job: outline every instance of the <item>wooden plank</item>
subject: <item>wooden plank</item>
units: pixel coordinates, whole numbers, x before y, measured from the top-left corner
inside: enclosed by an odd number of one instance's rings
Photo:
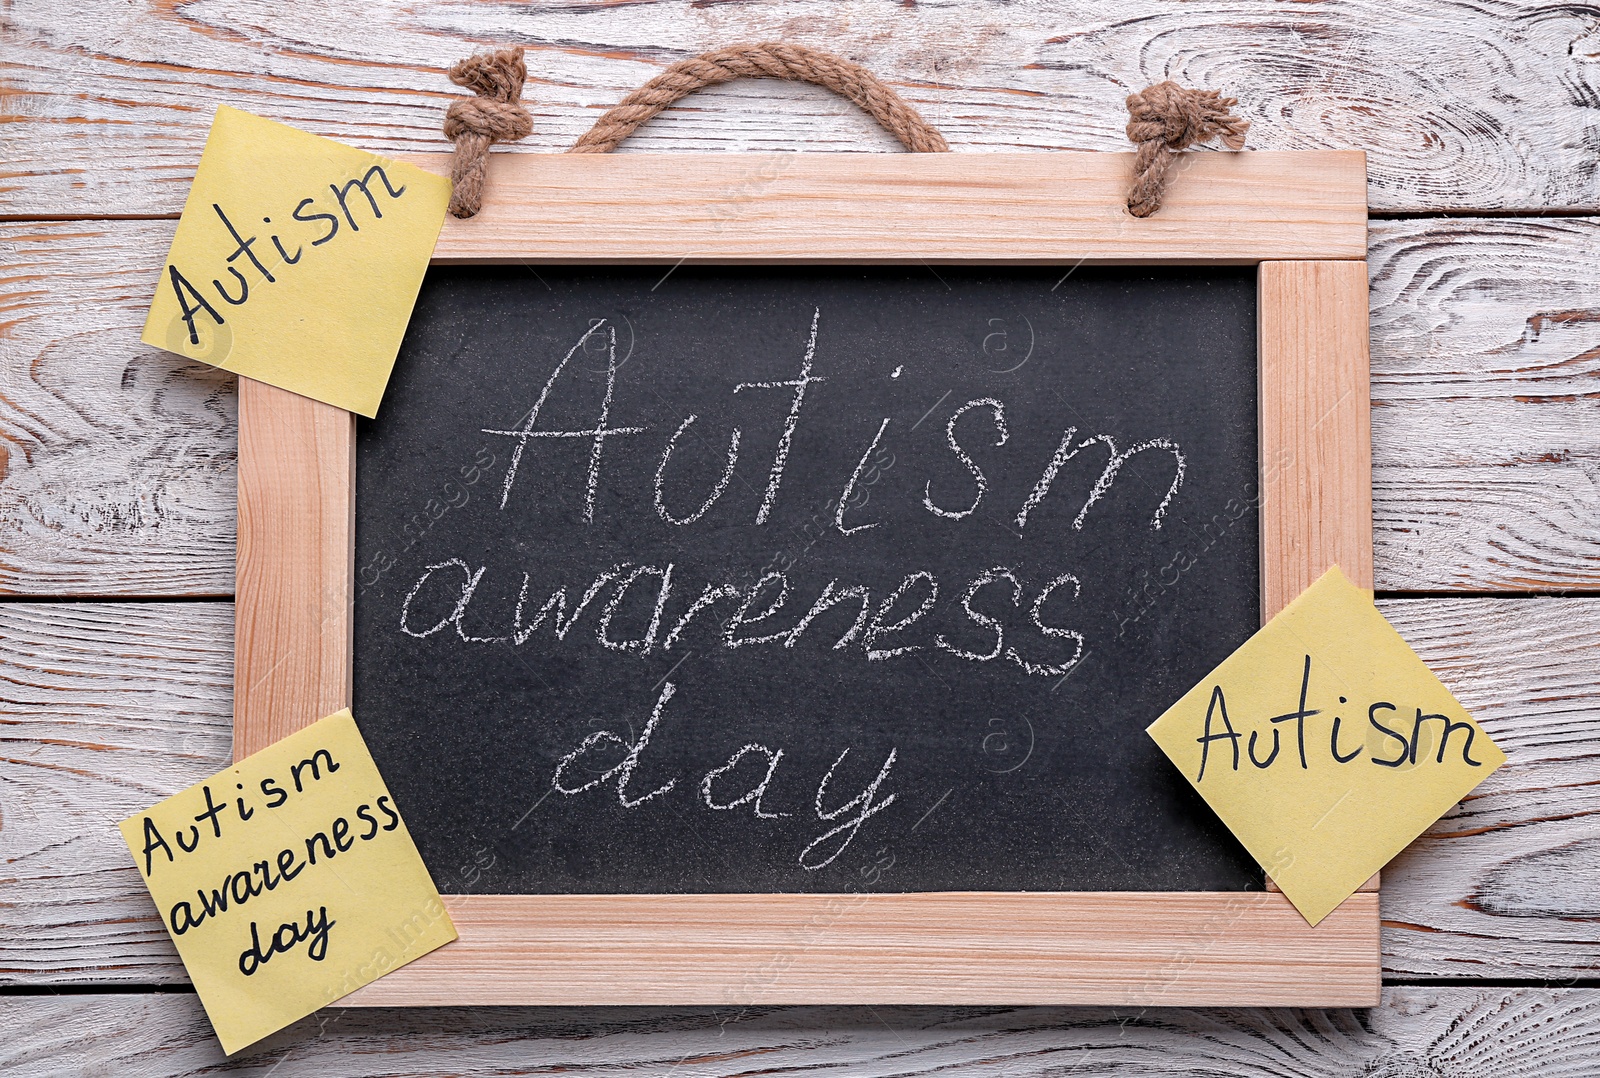
[[[1371,293],[1376,583],[1385,590],[1600,590],[1600,425],[1593,412],[1600,375],[1600,256],[1600,218],[1570,219],[1381,221],[1372,225]],[[233,376],[141,345],[137,336],[173,230],[170,222],[0,224],[0,306],[7,312],[0,340],[0,592],[63,595],[228,595],[233,590],[236,427]]]
[[[775,263],[935,263],[972,261],[1013,263],[1254,262],[1264,259],[1362,259],[1366,253],[1366,190],[1363,153],[1331,152],[1196,154],[1175,176],[1161,212],[1147,219],[1133,218],[1124,207],[1133,154],[721,154],[493,155],[481,211],[468,221],[448,218],[434,253],[434,263],[624,263],[739,262]],[[414,156],[412,162],[448,174],[448,157]]]
[[[240,378],[237,586],[234,707],[234,759],[241,759],[350,704],[354,589],[354,534],[355,418],[352,413],[250,379]]]
[[[461,938],[345,998],[349,1006],[624,1004],[743,1006],[786,1003],[955,1004],[1279,1005],[1372,1006],[1379,999],[1377,894],[1357,893],[1312,930],[1284,896],[1273,893],[1043,893],[826,894],[449,896],[446,901]]]
[[[1388,617],[1507,754],[1509,760],[1385,869],[1383,894],[1385,965],[1392,974],[1410,977],[1539,977],[1556,980],[1600,977],[1600,829],[1600,785],[1595,762],[1600,756],[1600,600],[1526,599],[1498,601],[1402,600],[1380,604]]]
[[[732,39],[802,32],[852,43],[853,55],[889,73],[961,147],[1120,147],[1121,93],[1169,74],[1188,82],[1224,70],[1256,123],[1255,146],[1369,145],[1374,205],[1393,209],[1594,207],[1598,197],[1587,131],[1595,28],[1585,14],[1519,0],[1489,6],[1404,0],[1376,24],[1351,0],[1271,4],[1257,12],[1075,2],[1042,14],[1001,5],[800,11],[793,1],[745,6],[588,5],[522,10],[286,8],[266,24],[244,8],[173,6],[129,14],[89,0],[11,4],[0,45],[13,121],[0,129],[9,167],[0,213],[176,212],[217,96],[388,152],[436,148],[442,44],[528,40],[535,62],[536,149],[558,149],[602,107],[671,59]],[[267,1071],[290,1059],[320,1073],[370,1073],[376,1044],[394,1069],[527,1068],[742,1073],[759,1064],[868,1073],[1067,1071],[1288,1074],[1589,1074],[1597,1052],[1594,992],[1398,988],[1370,1015],[1282,1012],[845,1011],[697,1013],[340,1010],[303,1024],[239,1068]],[[1436,327],[1395,345],[1397,382],[1385,382],[1384,327],[1374,329],[1379,585],[1470,590],[1600,587],[1592,284],[1570,303],[1562,290],[1597,274],[1592,222],[1378,222],[1372,260],[1387,229],[1398,232],[1397,291],[1373,298],[1373,310],[1434,312]],[[166,357],[127,347],[121,320],[139,320],[154,272],[80,225],[73,257],[6,275],[0,368],[0,587],[66,595],[226,593],[231,576],[232,441],[213,428],[231,422],[231,378],[207,371],[214,393]],[[1419,841],[1416,904],[1393,915],[1385,940],[1409,976],[1594,976],[1591,819],[1594,631],[1576,603],[1529,614],[1515,604],[1429,603],[1416,618],[1439,655],[1513,720],[1518,785],[1481,791],[1464,822]],[[6,1071],[212,1072],[222,1062],[191,996],[0,997],[11,1021],[0,1055]],[[164,740],[186,725],[105,697],[112,716],[138,716],[139,745],[108,770],[104,743],[33,742],[35,704],[72,676],[84,692],[174,669],[163,689],[201,692],[205,660],[159,648],[83,648],[74,627],[58,642],[73,659],[0,682],[6,720],[26,710],[29,729],[0,767],[79,768],[38,783],[22,814],[60,820],[62,805],[92,805],[87,783],[126,784],[185,758],[146,746],[146,713]],[[72,867],[86,840],[49,824],[28,833],[48,845],[14,858],[14,782],[6,782],[0,968],[26,943],[44,967],[142,932],[60,893],[118,873]],[[860,115],[813,88],[750,82],[701,96],[649,126],[638,148],[891,147]],[[81,919],[79,936],[15,931],[13,915],[44,888]],[[150,615],[113,607],[91,635]],[[56,304],[61,326],[41,342],[37,310]],[[1432,243],[1453,228],[1470,238]]]
[[[63,1070],[144,1078],[229,1074],[346,1076],[478,1073],[507,1074],[661,1075],[734,1078],[756,1074],[845,1074],[858,1078],[997,1078],[1020,1075],[1133,1078],[1157,1074],[1191,1078],[1331,1078],[1364,1074],[1373,1078],[1576,1078],[1592,1074],[1600,1035],[1600,991],[1592,989],[1395,987],[1373,1010],[1066,1008],[460,1008],[414,1011],[329,1007],[225,1061],[195,996],[188,993],[0,997],[7,1037],[0,1039],[0,1070],[18,1074]]]
[[[1372,377],[1376,552],[1384,588],[1431,590],[1600,590],[1600,219],[1373,222],[1371,236]]]
[[[0,984],[31,985],[181,983],[183,972],[113,822],[221,769],[230,761],[231,610],[229,603],[84,604],[0,603],[0,711],[5,750],[0,756],[0,813]],[[1394,975],[1566,980],[1593,976],[1600,935],[1592,883],[1593,821],[1600,812],[1600,789],[1593,781],[1593,760],[1600,755],[1600,688],[1594,676],[1594,656],[1600,653],[1600,599],[1382,600],[1380,606],[1511,757],[1511,761],[1384,872],[1384,967]],[[467,886],[445,877],[445,891]]]
[[[234,375],[139,344],[139,335],[173,227],[170,223],[117,222],[101,224],[0,225],[0,412],[0,592],[60,595],[231,595],[237,434]]]
[[[1311,262],[1266,262],[1259,268],[1259,433],[1262,449],[1260,516],[1262,620],[1267,621],[1334,564],[1359,587],[1373,587],[1371,453],[1368,391],[1367,274],[1365,263]]]
[[[1584,9],[1513,0],[1487,5],[1460,0],[1401,0],[1384,6],[1381,20],[1358,0],[1278,1],[1240,9],[1212,2],[1175,7],[1152,0],[1071,0],[1039,7],[990,1],[958,5],[871,4],[819,9],[796,0],[741,5],[571,4],[512,7],[375,5],[342,0],[274,8],[269,19],[248,5],[157,5],[131,9],[94,0],[19,0],[9,5],[0,49],[12,117],[0,137],[8,172],[0,206],[8,215],[174,214],[180,207],[214,108],[222,101],[381,153],[444,149],[440,128],[445,104],[460,92],[443,75],[449,63],[491,44],[527,46],[534,131],[527,148],[547,152],[566,148],[608,106],[675,60],[734,42],[787,38],[841,53],[868,66],[900,90],[960,150],[1126,150],[1124,95],[1166,77],[1238,96],[1253,146],[1264,149],[1366,148],[1371,156],[1371,203],[1382,211],[1571,209],[1598,202],[1592,141],[1594,28]],[[762,81],[700,93],[651,123],[629,145],[640,150],[896,150],[896,144],[853,106],[815,87]]]
[[[232,603],[199,602],[170,604],[0,603],[0,866],[0,985],[78,981],[161,983],[184,979],[181,966],[118,829],[117,822],[222,769],[231,757]]]

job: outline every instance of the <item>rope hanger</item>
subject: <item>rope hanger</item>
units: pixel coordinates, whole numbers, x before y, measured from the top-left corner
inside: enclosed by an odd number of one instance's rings
[[[741,78],[774,78],[812,83],[832,90],[862,108],[911,152],[949,152],[945,138],[893,89],[860,64],[798,44],[769,42],[729,46],[674,63],[604,113],[567,153],[603,153],[611,151],[653,117],[694,91]],[[450,81],[474,91],[475,97],[455,99],[447,110],[443,131],[453,142],[451,214],[463,219],[475,215],[480,208],[489,147],[495,142],[517,141],[532,132],[532,119],[520,100],[526,77],[523,48],[513,46],[465,58],[449,70]],[[1230,150],[1241,150],[1249,124],[1230,112],[1237,101],[1210,90],[1190,90],[1168,80],[1126,97],[1130,118],[1125,131],[1138,148],[1127,203],[1130,214],[1147,218],[1159,209],[1177,153],[1219,137]]]

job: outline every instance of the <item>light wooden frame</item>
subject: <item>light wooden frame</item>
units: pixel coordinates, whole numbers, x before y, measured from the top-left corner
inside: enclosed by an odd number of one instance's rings
[[[1188,154],[1160,213],[1139,221],[1122,209],[1131,154],[911,154],[495,155],[480,216],[446,223],[434,263],[731,263],[1258,264],[1262,620],[1269,617],[1333,563],[1367,588],[1372,580],[1365,158],[1360,152]],[[1280,893],[945,893],[446,896],[461,938],[344,999],[358,1005],[862,1003],[1373,1006],[1380,1001],[1377,877],[1312,930]],[[241,378],[234,752],[239,759],[351,703],[355,426],[351,413]],[[446,158],[411,159],[442,173]]]

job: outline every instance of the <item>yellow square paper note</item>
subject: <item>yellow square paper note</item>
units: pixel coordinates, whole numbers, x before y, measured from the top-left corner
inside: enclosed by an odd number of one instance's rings
[[[348,709],[292,735],[119,825],[225,1051],[231,1054],[458,936]]]
[[[1372,604],[1372,594],[1356,587],[1335,567],[1318,580],[1149,727],[1147,731],[1313,926],[1506,760],[1503,754]]]
[[[442,222],[451,190],[448,179],[225,106],[218,108],[144,328],[142,341],[369,417],[375,416]]]

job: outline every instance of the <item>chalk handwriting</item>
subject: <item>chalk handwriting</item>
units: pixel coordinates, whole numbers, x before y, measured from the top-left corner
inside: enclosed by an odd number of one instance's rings
[[[865,821],[895,803],[898,794],[891,793],[880,801],[874,801],[879,789],[887,778],[896,758],[896,752],[892,748],[877,775],[860,794],[830,811],[824,809],[823,802],[829,782],[850,751],[846,747],[819,784],[815,801],[816,814],[820,821],[830,822],[847,813],[854,812],[853,816],[813,839],[800,854],[799,861],[801,866],[809,871],[825,868],[847,849]],[[833,852],[818,860],[829,841],[841,834],[845,837]]]
[[[541,438],[584,439],[590,444],[581,518],[586,525],[594,522],[605,446],[609,439],[644,435],[653,429],[645,425],[611,426],[611,414],[617,394],[616,330],[606,318],[595,318],[577,341],[555,365],[528,412],[514,429],[482,428],[486,434],[515,441],[502,482],[500,509],[506,510],[530,441]],[[1106,463],[1071,521],[1072,530],[1083,531],[1091,510],[1108,496],[1125,465],[1137,455],[1157,451],[1171,455],[1174,475],[1150,518],[1150,529],[1159,530],[1186,477],[1187,459],[1180,445],[1166,436],[1147,437],[1122,451],[1112,433],[1081,435],[1078,426],[1068,426],[1016,514],[1013,524],[1021,532],[1054,486],[1065,464],[1096,445],[1107,453]],[[754,523],[765,526],[772,518],[810,386],[827,381],[827,377],[814,373],[822,311],[815,308],[799,372],[794,378],[736,383],[730,390],[735,396],[749,390],[792,390]],[[604,394],[594,426],[573,430],[536,429],[555,387],[573,360],[599,335],[605,340],[608,359]],[[995,430],[994,448],[1005,448],[1012,439],[1003,401],[996,397],[979,397],[959,405],[945,419],[945,444],[969,475],[975,488],[970,505],[953,510],[934,500],[932,475],[924,481],[920,502],[926,510],[945,521],[960,522],[976,514],[992,486],[990,475],[957,439],[956,425],[969,413],[982,408],[990,411]],[[721,473],[697,509],[680,516],[667,506],[666,472],[683,438],[702,417],[693,412],[679,421],[660,449],[653,477],[652,506],[660,520],[676,527],[689,527],[708,517],[723,498],[736,474],[745,432],[737,426],[730,430]],[[846,524],[846,514],[866,507],[865,487],[872,486],[882,468],[880,448],[893,418],[885,416],[850,475],[844,478],[841,496],[832,505],[834,530],[847,537],[878,527],[880,522]]]
[[[1073,530],[1081,530],[1089,510],[1107,494],[1124,464],[1136,454],[1152,449],[1162,449],[1172,453],[1176,467],[1172,483],[1155,511],[1151,524],[1152,529],[1159,530],[1165,513],[1185,478],[1186,458],[1176,443],[1167,438],[1157,438],[1138,443],[1125,452],[1119,452],[1111,436],[1104,434],[1090,436],[1075,446],[1070,445],[1078,428],[1067,427],[1056,451],[1015,520],[1018,529],[1025,527],[1029,514],[1043,499],[1050,489],[1061,467],[1079,452],[1096,443],[1102,443],[1108,450],[1111,456],[1072,523]]]
[[[980,574],[971,581],[962,598],[961,605],[968,618],[994,633],[995,637],[992,649],[984,653],[965,650],[952,645],[942,633],[935,637],[935,645],[959,657],[980,662],[989,661],[1001,655],[1004,639],[1003,622],[973,609],[971,604],[978,591],[990,584],[1005,580],[1012,584],[1011,604],[1014,608],[1020,601],[1023,589],[1021,583],[1009,568],[997,567]]]
[[[588,447],[587,466],[565,477],[573,500],[582,474],[581,524],[591,527],[602,514],[639,513],[657,536],[727,535],[734,528],[765,527],[747,563],[696,571],[691,558],[616,554],[566,573],[542,564],[505,565],[493,551],[435,551],[404,593],[394,626],[421,646],[526,649],[524,663],[560,662],[563,649],[594,648],[654,679],[648,659],[682,662],[714,650],[722,663],[800,648],[838,663],[920,664],[945,671],[977,663],[995,676],[1060,679],[1075,669],[1088,651],[1078,600],[1097,584],[1069,571],[1071,552],[1031,538],[1048,528],[1083,533],[1104,502],[1133,497],[1151,532],[1161,530],[1186,481],[1188,461],[1179,443],[1156,430],[1094,431],[1066,425],[1047,460],[1026,451],[1000,393],[935,405],[944,437],[916,440],[916,426],[869,412],[832,435],[850,441],[818,454],[809,416],[834,403],[821,307],[815,309],[792,376],[734,382],[721,392],[754,399],[759,414],[778,390],[782,418],[723,426],[714,410],[641,413],[634,374],[619,384],[615,326],[597,316],[550,368],[530,408],[514,424],[482,427],[484,436],[511,439],[510,453],[484,450],[467,483],[503,464],[498,510],[535,515],[527,496],[511,501],[528,452],[541,439],[577,439]],[[842,746],[825,774],[809,774],[768,735],[736,732],[692,765],[665,749],[692,726],[681,717],[693,707],[664,676],[641,732],[598,713],[593,728],[553,764],[548,793],[606,798],[641,814],[687,804],[710,813],[742,813],[773,827],[806,828],[790,854],[806,873],[827,869],[899,795],[888,787],[900,750],[889,746],[873,778],[844,801],[837,792],[857,748]],[[1028,541],[1044,564],[993,564],[972,572],[941,565],[886,564],[861,552],[894,548],[887,533],[906,520],[936,536],[966,529],[1000,542],[998,529]],[[1260,730],[1237,727],[1218,688],[1200,743],[1233,766],[1263,768],[1308,760],[1306,723],[1320,713],[1304,708],[1269,718]],[[1368,718],[1386,748],[1340,741],[1340,717],[1330,717],[1331,757],[1340,764],[1363,757],[1382,767],[1415,764],[1423,727],[1442,723],[1443,742],[1466,727],[1419,710],[1408,731],[1395,703],[1375,702]],[[551,425],[547,407],[579,353],[605,347],[604,398],[578,422]],[[306,923],[268,929],[249,956],[257,965],[290,947],[327,939],[309,912]],[[777,427],[764,485],[750,475],[751,440],[768,421]],[[822,506],[779,503],[787,476],[793,489],[803,468],[830,472],[803,476],[807,490],[839,493]],[[414,544],[467,495],[462,486],[415,518]],[[650,489],[598,498],[603,471],[610,491],[648,474]],[[363,584],[393,568],[391,557],[364,570]],[[831,568],[814,564],[812,550],[839,558]],[[330,231],[354,223],[326,215]],[[238,258],[254,258],[243,239]]]
[[[795,392],[780,438],[766,489],[755,522],[764,525],[770,516],[781,483],[793,436],[808,387],[812,383],[826,380],[811,375],[817,340],[821,311],[818,307],[814,313],[800,374],[793,380],[740,383],[732,390],[736,394],[746,389],[770,389],[793,388]]]
[[[965,661],[986,662],[1003,655],[1028,676],[1058,677],[1071,670],[1083,655],[1086,641],[1081,632],[1059,622],[1063,614],[1046,612],[1059,590],[1071,584],[1071,599],[1078,598],[1082,586],[1074,573],[1057,574],[1036,589],[1012,569],[1000,566],[977,573],[954,601],[940,606],[941,583],[937,575],[925,569],[906,573],[874,606],[871,586],[830,579],[807,605],[789,605],[797,584],[787,572],[768,571],[747,587],[713,579],[698,589],[678,587],[676,566],[612,565],[594,575],[575,604],[569,606],[567,584],[557,584],[530,620],[531,573],[521,571],[515,608],[506,631],[490,635],[467,628],[473,601],[491,577],[487,567],[452,558],[428,565],[404,597],[397,627],[405,635],[424,640],[453,627],[454,638],[465,644],[525,646],[548,623],[554,643],[589,640],[587,633],[570,636],[588,610],[595,609],[593,640],[604,649],[644,657],[652,653],[659,638],[662,652],[681,648],[691,634],[705,639],[697,645],[736,650],[766,646],[798,647],[820,617],[835,607],[855,610],[850,626],[827,647],[877,663],[930,648]],[[625,600],[636,591],[649,603],[649,622],[636,639],[615,640],[611,630]],[[1011,583],[1013,611],[1027,610],[1027,622],[1009,627],[995,611],[974,607],[983,590],[1001,582]],[[974,625],[995,637],[988,651],[973,650],[952,642],[951,632]],[[732,615],[719,625],[695,626],[716,604],[726,604]],[[1061,641],[1072,642],[1070,656]]]
[[[617,374],[615,328],[597,319],[555,368],[520,428],[515,430],[484,429],[482,433],[513,438],[516,442],[503,485],[500,509],[505,508],[519,468],[523,452],[530,438],[587,438],[592,442],[586,481],[583,521],[593,523],[595,501],[604,443],[610,437],[644,433],[647,427],[607,427]],[[570,431],[533,430],[534,426],[556,382],[574,355],[584,347],[590,338],[603,328],[607,328],[608,350],[606,389],[596,424],[593,429]]]
[[[639,797],[629,795],[628,785],[660,723],[665,706],[676,695],[676,686],[666,681],[643,731],[636,742],[606,729],[592,733],[556,764],[552,777],[552,790],[573,797],[614,781],[620,806],[632,810],[671,793],[678,785],[677,775]],[[891,749],[877,774],[857,795],[830,809],[825,807],[830,784],[851,750],[846,746],[819,781],[813,801],[817,822],[835,824],[808,842],[797,856],[798,865],[810,872],[828,867],[847,849],[866,822],[895,803],[898,794],[879,795],[895,763],[897,750]],[[699,781],[700,802],[711,811],[730,811],[749,804],[758,819],[775,820],[791,817],[789,812],[769,811],[763,804],[784,757],[784,750],[750,742],[735,750],[725,762],[706,771]],[[623,753],[621,759],[584,781],[575,783],[568,777],[585,757],[606,748]],[[752,755],[766,761],[759,780],[733,796],[718,791],[736,783],[741,762]]]
[[[714,810],[730,810],[753,801],[753,812],[758,818],[771,819],[786,817],[791,814],[783,812],[768,812],[763,809],[762,800],[784,755],[784,750],[779,749],[775,751],[759,743],[750,743],[737,750],[724,765],[707,773],[702,782],[702,794],[705,805]],[[714,796],[713,785],[723,776],[735,771],[743,759],[751,753],[760,753],[767,760],[767,767],[760,781],[738,797],[719,804]]]
[[[664,451],[654,476],[654,503],[657,513],[663,521],[676,526],[686,526],[694,523],[706,514],[720,498],[727,488],[737,464],[741,433],[740,428],[734,428],[731,432],[725,467],[720,477],[710,493],[698,509],[686,517],[680,518],[673,516],[664,503],[663,490],[663,476],[672,454],[684,432],[699,418],[692,414],[687,417],[673,434]]]
[[[1005,424],[1003,403],[993,398],[981,398],[965,403],[951,415],[946,425],[946,439],[948,445],[972,476],[977,488],[970,506],[963,510],[952,511],[943,509],[935,505],[932,500],[932,480],[925,485],[923,504],[931,513],[952,520],[961,520],[975,512],[988,489],[988,481],[983,471],[959,444],[955,435],[955,427],[960,418],[973,409],[986,406],[993,411],[997,437],[994,444],[997,448],[1005,445],[1010,435]]]
[[[603,730],[588,735],[581,744],[558,763],[552,779],[553,788],[564,795],[577,795],[616,778],[617,801],[625,808],[634,808],[669,792],[677,785],[676,778],[639,797],[629,798],[628,786],[641,756],[659,725],[665,706],[677,692],[673,682],[666,682],[645,727],[638,740],[632,743],[611,731]],[[574,764],[598,746],[609,743],[627,751],[621,761],[583,784],[576,786],[565,785],[563,779]]]
[[[880,605],[863,638],[863,647],[869,660],[878,661],[921,650],[921,645],[907,645],[881,650],[872,646],[882,638],[909,628],[920,619],[933,607],[938,595],[938,583],[933,574],[925,571],[917,571],[906,576],[896,590]],[[921,603],[915,610],[892,623],[885,624],[885,620],[901,599],[920,583],[926,585],[926,592]]]
[[[875,522],[846,528],[844,521],[845,509],[856,507],[854,503],[857,493],[857,485],[861,480],[864,471],[877,450],[885,431],[891,422],[891,418],[884,418],[867,450],[862,456],[839,498],[837,504],[834,523],[840,534],[848,535],[878,526]]]

